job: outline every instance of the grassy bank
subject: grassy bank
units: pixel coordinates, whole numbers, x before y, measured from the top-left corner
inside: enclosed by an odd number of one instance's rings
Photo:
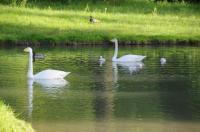
[[[0,131],[3,132],[32,132],[34,131],[31,126],[30,124],[26,123],[23,121],[16,118],[13,113],[11,109],[3,104],[1,100],[0,102]]]
[[[155,3],[144,0],[126,0],[123,2],[118,4],[102,3],[77,3],[71,4],[49,3],[28,3],[27,7],[15,7],[0,5],[0,41],[5,41],[9,40],[14,41],[21,41],[44,42],[44,41],[60,43],[61,42],[69,42],[73,41],[80,42],[99,42],[108,40],[114,37],[116,37],[124,41],[142,41],[159,40],[161,41],[170,40],[174,41],[179,40],[191,40],[200,41],[200,5],[196,4],[178,3]],[[89,23],[89,16],[91,15],[100,20],[100,23],[94,24]]]

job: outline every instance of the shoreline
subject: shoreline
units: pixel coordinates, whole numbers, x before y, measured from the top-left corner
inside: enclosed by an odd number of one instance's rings
[[[15,131],[16,132],[34,132],[34,128],[33,130],[32,125],[24,120],[18,118],[11,108],[7,105],[3,103],[4,102],[0,100],[0,116],[1,114],[0,121],[0,131],[7,132]]]
[[[0,47],[18,47],[25,46],[42,47],[55,47],[72,46],[76,47],[87,46],[100,46],[100,45],[104,46],[108,46],[113,44],[113,43],[109,41],[95,42],[78,42],[74,41],[68,42],[59,42],[41,41],[34,42],[32,41],[0,41]],[[168,40],[164,41],[158,40],[140,41],[120,41],[119,39],[119,45],[128,46],[174,46],[200,46],[200,40]]]
[[[0,12],[1,25],[0,36],[0,45],[7,46],[28,46],[26,45],[35,46],[67,46],[71,45],[75,46],[86,45],[95,45],[110,44],[109,40],[117,36],[120,45],[194,45],[199,45],[200,39],[200,29],[199,22],[200,24],[199,5],[161,3],[157,4],[150,2],[143,1],[142,7],[140,2],[128,0],[121,5],[117,6],[107,4],[92,4],[87,8],[92,7],[89,11],[85,10],[85,4],[81,3],[78,7],[74,4],[70,5],[52,5],[52,8],[40,8],[36,5],[33,4],[34,8],[28,7],[15,7],[2,5],[0,4],[1,11]],[[90,15],[99,20],[102,22],[94,24],[89,22],[89,17]],[[105,12],[105,7],[109,9],[109,10]],[[41,5],[49,5],[47,3]],[[132,4],[136,6],[129,6]]]

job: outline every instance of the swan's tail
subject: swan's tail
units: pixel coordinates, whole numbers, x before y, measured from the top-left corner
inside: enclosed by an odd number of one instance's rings
[[[54,70],[52,71],[56,71],[59,77],[57,78],[63,78],[70,74],[71,72],[60,71],[58,70]]]
[[[140,58],[140,62],[141,61],[145,58],[147,57],[145,56],[141,56]]]
[[[71,73],[72,72],[61,72],[60,75],[61,76],[64,78],[65,77]]]

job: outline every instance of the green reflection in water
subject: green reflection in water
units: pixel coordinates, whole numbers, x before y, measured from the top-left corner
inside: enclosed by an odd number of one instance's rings
[[[109,127],[109,130],[113,131],[126,122],[128,124],[134,123],[137,129],[137,123],[153,127],[155,125],[158,129],[162,122],[173,123],[168,126],[173,125],[177,127],[185,123],[176,124],[172,122],[194,122],[199,123],[200,115],[200,107],[199,103],[200,99],[200,61],[200,49],[196,47],[138,47],[134,46],[120,47],[120,56],[129,53],[146,55],[147,57],[144,61],[144,66],[139,70],[131,72],[133,68],[118,64],[113,64],[110,60],[113,54],[113,47],[74,47],[52,48],[35,48],[36,52],[44,53],[47,57],[43,60],[37,60],[34,63],[34,73],[49,68],[73,72],[65,78],[69,84],[61,88],[51,88],[45,87],[35,81],[30,89],[26,77],[28,56],[23,52],[23,48],[0,49],[0,97],[16,111],[19,116],[33,123],[38,130],[42,128],[55,130],[49,125],[54,122],[61,129],[80,129],[92,131],[95,125],[103,127],[107,121],[109,125],[114,125],[114,130]],[[97,58],[101,55],[106,58],[106,62],[100,66]],[[161,57],[167,58],[167,63],[162,66],[158,63]],[[185,130],[191,127],[195,129],[197,125],[192,126],[190,123],[185,125]],[[73,123],[79,123],[80,127],[74,127]],[[142,125],[138,125],[141,132],[145,130],[141,129]],[[63,126],[66,122],[70,123],[66,127]],[[131,127],[127,127],[126,130],[132,130]],[[92,129],[86,129],[87,125]],[[160,122],[157,124],[152,124],[156,122]]]

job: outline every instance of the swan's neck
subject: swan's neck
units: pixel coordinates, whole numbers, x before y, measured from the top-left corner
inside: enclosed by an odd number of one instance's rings
[[[112,61],[116,61],[118,53],[118,43],[119,42],[115,41],[115,48],[114,55],[112,59]]]
[[[28,78],[33,78],[34,77],[33,74],[33,56],[32,58],[33,55],[32,50],[29,54],[29,60],[28,73],[27,74]]]

